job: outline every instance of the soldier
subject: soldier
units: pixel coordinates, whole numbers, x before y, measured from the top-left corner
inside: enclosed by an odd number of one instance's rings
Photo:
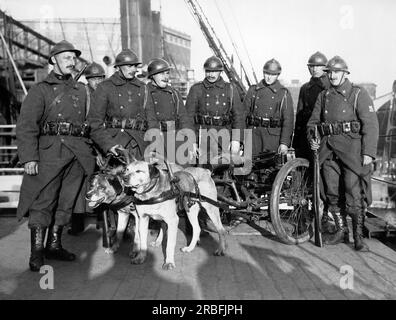
[[[109,152],[118,156],[117,149],[127,148],[137,158],[142,159],[146,144],[144,141],[144,134],[147,129],[146,113],[144,108],[147,98],[147,90],[145,84],[135,77],[138,67],[141,63],[136,54],[130,48],[122,51],[116,56],[115,67],[117,71],[108,79],[99,84],[97,89],[94,94],[92,106],[88,115],[88,119],[92,127],[91,136],[93,140],[105,154]]]
[[[137,79],[135,75],[141,63],[136,54],[131,49],[127,49],[122,51],[116,56],[115,65],[116,71],[111,77],[100,83],[94,93],[92,106],[88,115],[88,120],[91,126],[91,138],[101,150],[105,154],[110,153],[116,156],[120,155],[117,150],[125,149],[137,159],[143,159],[145,147],[148,145],[144,140],[144,136],[147,126],[145,107],[147,99],[147,89],[144,83]],[[125,219],[120,219],[117,226],[118,230],[125,230],[127,226]],[[125,213],[129,212],[129,208],[120,208]],[[121,235],[117,235],[119,240]]]
[[[191,88],[187,97],[186,106],[188,114],[193,115],[196,129],[198,132],[198,140],[201,145],[197,149],[197,144],[194,144],[194,151],[196,154],[200,153],[200,163],[205,164],[220,152],[224,151],[219,142],[216,133],[221,129],[245,129],[244,112],[240,96],[235,86],[229,83],[225,82],[221,76],[221,73],[224,69],[223,63],[219,58],[212,56],[206,60],[204,64],[205,76],[204,80],[193,85]],[[232,153],[238,153],[240,149],[240,142],[242,137],[239,131],[238,135],[232,136],[229,148]],[[207,131],[207,133],[212,142],[208,144],[202,141],[203,137],[200,129],[215,129]],[[209,147],[203,150],[205,145]]]
[[[329,75],[331,87],[319,94],[312,114],[307,124],[307,135],[312,150],[319,150],[319,160],[322,165],[322,173],[326,197],[325,201],[334,218],[337,230],[332,239],[327,243],[335,244],[344,241],[349,243],[349,232],[345,215],[341,216],[340,212],[345,212],[351,216],[352,220],[354,244],[355,250],[368,249],[362,239],[362,230],[364,222],[365,209],[371,202],[371,192],[370,183],[372,162],[376,154],[379,130],[377,117],[373,107],[373,103],[366,90],[352,84],[345,76],[349,73],[347,65],[341,57],[336,56],[329,60],[326,69]],[[315,137],[315,126],[319,133],[320,137]],[[340,196],[340,189],[344,191],[345,195]]]
[[[253,149],[252,154],[256,155],[261,152],[266,151],[276,152],[285,155],[291,142],[291,138],[293,131],[294,112],[292,98],[288,90],[279,83],[278,78],[281,72],[281,65],[274,58],[265,63],[263,70],[264,79],[256,85],[251,86],[248,91],[244,101],[244,106],[247,113],[246,123],[252,130],[253,137],[252,145]]]
[[[77,200],[78,205],[76,207],[81,209],[78,212],[74,209],[71,220],[71,227],[67,232],[72,235],[76,235],[85,230],[84,221],[86,213],[92,213],[91,209],[87,207],[85,198],[87,190],[87,186],[88,180],[86,179],[81,190]],[[99,64],[93,61],[86,69],[84,73],[86,80],[87,78],[88,84],[86,85],[87,95],[87,100],[88,98],[87,106],[90,106],[92,97],[94,92],[99,84],[104,80],[106,75],[103,67]]]
[[[168,138],[175,137],[176,131],[180,129],[190,129],[192,133],[194,129],[193,121],[193,117],[187,113],[180,93],[175,89],[168,85],[169,81],[170,66],[167,61],[160,59],[153,59],[148,66],[148,78],[152,80],[148,85],[147,114],[148,128],[157,128],[161,130],[167,159],[173,162],[183,165],[189,162],[187,156],[183,159],[178,159],[174,157],[177,148],[181,141],[176,141],[168,142]],[[174,152],[169,151],[175,146]]]
[[[106,74],[104,68],[99,64],[95,62],[92,62],[86,69],[84,75],[88,82],[88,86],[89,88],[91,93],[92,93],[96,90],[98,85],[105,79]]]
[[[71,75],[75,65],[76,57],[80,56],[81,52],[68,42],[63,40],[55,45],[50,52],[49,63],[54,66],[54,70],[41,82],[31,88],[22,105],[16,129],[19,159],[24,166],[25,173],[23,179],[17,213],[18,219],[29,214],[29,221],[28,225],[31,231],[31,254],[29,264],[31,271],[39,271],[44,262],[44,258],[68,261],[75,261],[75,255],[63,249],[61,242],[63,227],[69,222],[75,202],[85,176],[92,174],[95,163],[93,152],[89,144],[88,133],[88,126],[85,121],[86,113],[86,92],[83,84],[76,82]],[[44,239],[47,227],[49,228],[46,246],[44,251]]]
[[[330,83],[326,73],[324,70],[327,63],[327,59],[325,55],[318,51],[309,58],[307,66],[311,75],[311,79],[301,87],[297,106],[295,129],[293,143],[296,153],[296,157],[302,157],[308,159],[312,159],[312,152],[306,137],[306,125],[312,113],[318,94],[322,91],[330,87]]]

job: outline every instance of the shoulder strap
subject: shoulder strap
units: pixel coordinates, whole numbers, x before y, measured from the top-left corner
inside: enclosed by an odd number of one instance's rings
[[[144,111],[146,108],[148,96],[148,89],[147,85],[144,85],[144,96],[143,107]]]
[[[230,84],[229,82],[229,87],[230,101],[230,105],[227,113],[231,112],[231,109],[232,111],[234,100],[233,102],[234,87],[231,82]]]
[[[91,101],[91,96],[90,92],[89,87],[88,85],[84,85],[86,92],[86,116],[88,115],[90,107]]]
[[[357,88],[355,95],[354,102],[353,111],[354,109],[354,114],[356,115],[357,104],[358,96],[361,90],[361,88],[359,87],[354,87]]]
[[[283,98],[282,96],[282,98],[279,111],[281,116],[281,113],[283,106],[285,100],[287,104],[287,96],[288,90],[285,88],[282,89],[285,91]]]
[[[256,104],[257,92],[257,85],[253,85],[254,89],[255,92],[254,97],[251,102],[250,111],[251,114],[253,114],[254,110],[255,102]]]

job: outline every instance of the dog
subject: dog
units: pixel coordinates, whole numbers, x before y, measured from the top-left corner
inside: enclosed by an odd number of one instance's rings
[[[129,196],[123,186],[122,174],[125,168],[125,163],[116,159],[106,160],[100,157],[100,160],[97,161],[101,171],[92,176],[89,183],[89,188],[86,197],[88,206],[93,209],[102,205],[106,205],[117,211],[118,215],[116,230],[115,235],[112,237],[111,246],[104,249],[107,254],[112,254],[117,252],[121,243],[125,231],[128,226],[128,222],[135,209],[133,202],[125,206],[123,205]],[[155,247],[160,246],[162,242],[163,235],[162,228],[160,231],[155,241],[150,244]],[[172,170],[179,171],[183,169],[182,167],[175,164],[171,164]],[[128,256],[133,256],[133,243]],[[165,169],[164,163],[160,168]]]
[[[172,196],[172,189],[171,176],[167,170],[159,169],[156,164],[134,159],[126,166],[123,176],[124,185],[130,188],[134,192],[136,211],[134,212],[136,225],[134,252],[131,262],[134,264],[140,264],[145,261],[147,254],[147,239],[149,218],[164,221],[167,227],[167,240],[165,261],[162,268],[168,270],[175,268],[174,256],[179,218],[177,213],[178,209],[178,204],[175,197]],[[219,244],[214,254],[218,256],[224,255],[227,247],[225,236],[226,232],[221,222],[219,208],[205,200],[205,197],[217,202],[217,192],[215,184],[208,169],[197,167],[190,167],[174,172],[170,169],[177,180],[177,189],[183,193],[197,193],[197,191],[203,196],[201,201],[184,198],[180,199],[192,226],[193,232],[192,239],[189,245],[181,249],[185,253],[190,252],[194,249],[199,239],[200,231],[198,216],[201,207],[205,209],[219,236]],[[162,239],[161,230],[158,238]]]

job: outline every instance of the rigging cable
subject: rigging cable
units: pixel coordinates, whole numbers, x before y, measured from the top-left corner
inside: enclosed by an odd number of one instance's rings
[[[258,79],[253,66],[249,52],[248,52],[246,44],[243,36],[239,25],[238,20],[231,5],[231,3],[230,1],[226,1],[226,2],[229,6],[233,19],[236,23],[236,26],[238,30],[244,49],[249,61],[252,71],[254,78],[256,83],[258,83]]]
[[[214,1],[214,2],[221,18],[227,33],[232,45],[239,60],[243,71],[247,80],[249,87],[250,85],[250,81],[248,77],[247,73],[243,65],[242,60],[239,54],[239,50],[236,45],[231,34],[223,15],[219,7],[217,0]]]

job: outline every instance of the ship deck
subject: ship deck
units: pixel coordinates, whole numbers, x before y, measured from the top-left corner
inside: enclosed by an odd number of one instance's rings
[[[27,221],[18,223],[14,217],[0,216],[0,299],[58,299],[77,300],[81,299],[176,300],[190,300],[211,299],[215,300],[308,299],[396,299],[396,252],[376,239],[366,239],[370,252],[355,252],[352,245],[342,244],[320,248],[309,242],[299,245],[286,245],[277,241],[269,229],[260,224],[254,228],[246,224],[241,224],[227,235],[228,253],[225,257],[216,257],[212,255],[217,243],[217,236],[210,234],[202,238],[200,246],[187,255],[178,249],[186,245],[186,237],[181,218],[175,255],[176,269],[169,271],[162,270],[163,256],[162,249],[149,247],[148,258],[144,265],[132,265],[128,257],[129,243],[123,242],[118,253],[110,255],[105,253],[102,247],[101,231],[92,224],[79,236],[64,235],[63,240],[64,247],[77,254],[77,260],[73,262],[50,262],[54,272],[53,289],[40,289],[40,282],[45,274],[31,272],[28,267],[28,261],[30,248]],[[155,236],[150,234],[149,241]]]

